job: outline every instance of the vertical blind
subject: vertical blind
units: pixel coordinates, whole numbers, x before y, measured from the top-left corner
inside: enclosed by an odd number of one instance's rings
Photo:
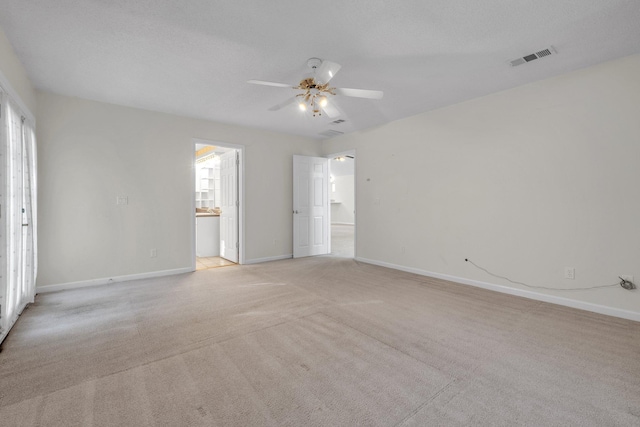
[[[6,92],[0,87],[0,240],[3,244],[0,248],[0,342],[4,339],[26,305],[34,300],[37,269],[36,219],[36,143],[34,127],[30,120],[25,118],[21,110]]]

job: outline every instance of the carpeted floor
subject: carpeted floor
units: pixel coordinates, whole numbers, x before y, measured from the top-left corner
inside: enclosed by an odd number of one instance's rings
[[[351,259],[327,256],[200,271],[196,273],[39,295],[25,312],[5,342],[0,357],[0,426],[354,426],[441,426],[492,425],[623,426],[640,425],[640,323],[618,319],[359,263]]]

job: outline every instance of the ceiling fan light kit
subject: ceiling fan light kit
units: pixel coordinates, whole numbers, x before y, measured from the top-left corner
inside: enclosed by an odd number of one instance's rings
[[[300,98],[299,107],[301,110],[306,111],[308,106],[314,117],[322,114],[322,109],[328,105],[328,101],[327,94],[335,95],[335,88],[329,87],[329,83],[321,84],[317,83],[313,77],[302,79],[297,87],[293,88],[297,89],[304,91],[295,96]]]
[[[383,91],[377,91],[358,89],[337,88],[329,86],[329,82],[341,68],[341,65],[330,61],[324,61],[315,57],[307,59],[307,66],[312,69],[312,76],[303,78],[296,87],[281,83],[258,80],[249,80],[248,83],[277,87],[291,87],[292,89],[302,91],[291,98],[268,109],[271,111],[276,111],[297,101],[299,109],[304,112],[309,111],[313,117],[320,116],[324,113],[331,118],[341,115],[338,109],[331,105],[329,98],[336,95],[372,99],[381,99],[383,95]]]

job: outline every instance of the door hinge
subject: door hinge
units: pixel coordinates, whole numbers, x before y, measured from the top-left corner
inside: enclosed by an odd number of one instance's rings
[[[239,207],[239,200],[236,200],[236,206]]]
[[[239,242],[236,242],[236,249],[240,248],[239,247]]]

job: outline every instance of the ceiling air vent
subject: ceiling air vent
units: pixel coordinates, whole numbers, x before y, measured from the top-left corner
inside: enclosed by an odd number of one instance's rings
[[[326,137],[331,137],[338,136],[344,134],[344,132],[337,131],[332,129],[330,129],[320,133],[319,134]]]
[[[539,58],[549,56],[558,53],[553,46],[550,47],[531,54],[529,54],[520,58],[510,61],[512,67],[524,64],[525,63],[530,62]]]
[[[345,120],[343,119],[337,119],[337,120],[330,122],[330,124],[334,124],[335,125],[340,124],[345,122]]]

